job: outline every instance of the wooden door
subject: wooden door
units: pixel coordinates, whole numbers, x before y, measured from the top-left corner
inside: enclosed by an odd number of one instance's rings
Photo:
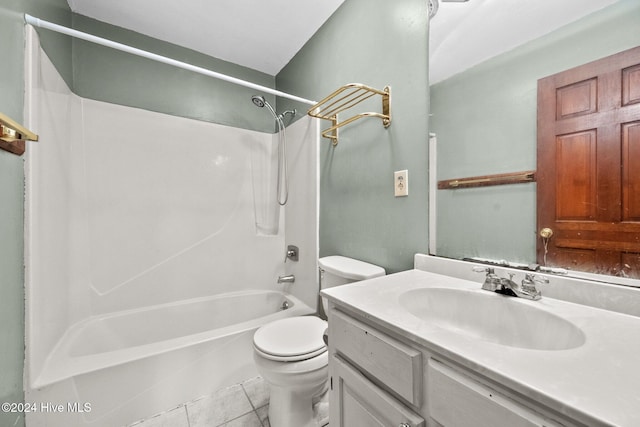
[[[538,81],[537,178],[538,233],[546,227],[554,232],[548,240],[538,236],[538,263],[597,273],[621,275],[640,278],[640,46],[542,79]]]

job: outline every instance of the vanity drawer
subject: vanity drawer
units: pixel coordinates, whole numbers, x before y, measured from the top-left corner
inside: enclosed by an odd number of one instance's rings
[[[337,352],[347,358],[360,369],[376,379],[409,403],[420,407],[422,383],[422,357],[421,352],[388,336],[380,331],[357,320],[339,311],[334,310],[330,319],[330,342]]]
[[[506,426],[511,427],[560,427],[562,426],[500,394],[488,387],[474,380],[463,373],[453,369],[431,358],[428,363],[428,388],[429,414],[432,420],[445,427],[463,427],[467,426],[486,427]]]
[[[402,426],[407,427],[425,427],[425,422],[423,418],[406,407],[372,383],[347,362],[342,360],[339,356],[332,356],[330,363],[333,367],[332,386],[332,399],[335,399],[330,403],[331,419],[331,426],[342,427]]]

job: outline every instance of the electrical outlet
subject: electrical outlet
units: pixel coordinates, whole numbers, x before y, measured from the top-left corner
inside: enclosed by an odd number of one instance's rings
[[[395,197],[399,197],[408,196],[408,170],[398,171],[394,172],[394,191]]]

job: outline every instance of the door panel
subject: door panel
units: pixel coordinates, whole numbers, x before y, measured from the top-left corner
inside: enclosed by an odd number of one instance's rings
[[[623,153],[623,221],[640,221],[640,122],[634,122],[632,123],[625,123],[622,128]],[[640,69],[638,73],[640,76]]]
[[[635,103],[640,103],[640,64],[635,66],[629,67],[623,70],[623,74],[622,78],[623,82],[623,106],[629,105]]]
[[[597,111],[597,79],[588,79],[590,80],[580,82],[566,86],[557,89],[557,96],[556,117],[558,120],[570,118],[576,116],[593,113]]]
[[[640,157],[640,47],[639,47],[542,79],[538,81],[538,230],[549,228],[554,231],[550,239],[538,239],[538,263],[605,274],[617,274],[640,278]]]
[[[556,216],[557,220],[594,220],[596,215],[597,191],[595,176],[596,170],[596,134],[595,130],[566,135],[557,136],[556,158],[557,162],[557,175],[556,191],[557,195]]]

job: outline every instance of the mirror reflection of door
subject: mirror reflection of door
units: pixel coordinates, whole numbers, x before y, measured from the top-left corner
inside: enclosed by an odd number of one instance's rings
[[[537,253],[538,263],[584,271],[640,278],[640,46],[542,79],[538,81],[537,168],[537,215],[538,229],[547,238],[538,235]]]

